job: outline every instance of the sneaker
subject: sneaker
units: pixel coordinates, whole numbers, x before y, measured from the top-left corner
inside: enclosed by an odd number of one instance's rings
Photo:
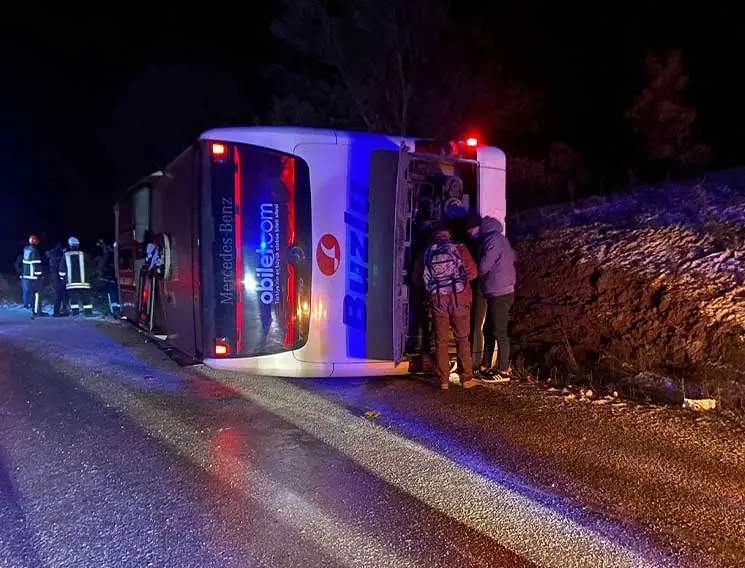
[[[481,379],[483,382],[492,384],[499,383],[505,383],[510,381],[511,379],[510,375],[508,371],[504,371],[496,372],[490,371],[487,375],[482,377]]]
[[[490,377],[493,374],[491,370],[487,369],[479,369],[473,372],[474,377],[479,378],[477,379],[482,379]]]
[[[465,381],[462,382],[462,387],[465,389],[469,389],[474,387],[478,384],[476,380],[472,379]]]

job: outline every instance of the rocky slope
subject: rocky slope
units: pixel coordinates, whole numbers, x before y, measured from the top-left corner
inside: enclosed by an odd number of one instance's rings
[[[569,208],[524,212],[507,220],[518,257],[518,286],[513,328],[516,356],[538,366],[540,372],[566,378],[575,375],[616,382],[641,382],[679,398],[709,396],[719,399],[721,406],[742,407],[745,402],[745,169],[716,173],[701,181],[643,188],[608,200],[592,199]]]

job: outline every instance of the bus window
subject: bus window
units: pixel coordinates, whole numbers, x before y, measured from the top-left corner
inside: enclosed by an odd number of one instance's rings
[[[308,339],[312,240],[309,171],[307,164],[300,158],[253,146],[229,143],[210,143],[208,149],[218,144],[222,152],[211,154],[210,195],[212,213],[211,228],[213,243],[212,268],[214,296],[209,303],[214,306],[214,338],[226,338],[230,346],[228,356],[251,356],[271,354],[300,348]]]
[[[150,187],[143,187],[133,194],[132,200],[134,215],[134,240],[141,243],[145,240],[145,234],[150,225]]]

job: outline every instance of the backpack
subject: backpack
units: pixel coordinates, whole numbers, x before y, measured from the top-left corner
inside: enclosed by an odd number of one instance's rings
[[[424,257],[424,283],[427,294],[447,295],[461,293],[468,284],[467,276],[460,252],[456,244],[448,240],[435,242],[426,249]]]

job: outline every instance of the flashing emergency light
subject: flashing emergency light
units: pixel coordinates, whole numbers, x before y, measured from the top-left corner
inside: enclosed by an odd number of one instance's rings
[[[212,143],[211,148],[212,156],[216,158],[222,158],[226,156],[227,150],[225,145],[221,143]]]
[[[468,137],[467,139],[453,140],[443,143],[428,139],[420,140],[416,140],[414,146],[414,151],[418,153],[446,156],[450,156],[463,159],[476,160],[476,154],[479,143],[478,138],[474,137]]]
[[[214,347],[215,356],[224,356],[228,355],[229,351],[229,347],[227,343],[224,339],[216,339]]]

